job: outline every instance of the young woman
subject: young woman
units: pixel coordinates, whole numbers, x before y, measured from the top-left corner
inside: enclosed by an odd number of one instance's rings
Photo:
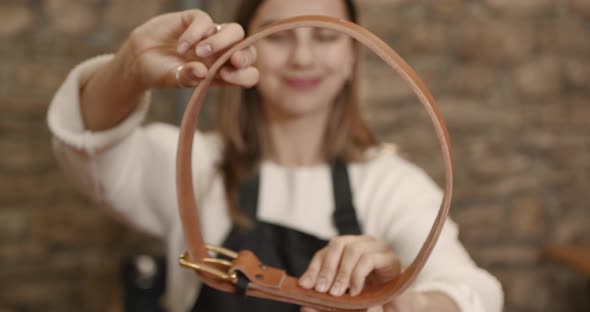
[[[227,88],[217,105],[217,130],[212,133],[195,133],[194,169],[195,185],[205,241],[235,249],[252,249],[266,264],[285,268],[290,275],[301,276],[299,286],[339,296],[347,292],[356,296],[366,284],[389,280],[414,258],[432,224],[441,199],[441,191],[422,171],[393,153],[379,147],[361,117],[356,89],[359,78],[357,44],[346,36],[327,29],[300,28],[270,36],[248,49],[235,53],[219,75],[218,83],[250,89]],[[357,22],[357,12],[351,0],[245,0],[241,5],[237,23],[217,25],[205,12],[194,10],[157,16],[134,30],[116,54],[96,57],[81,64],[72,71],[53,99],[48,115],[49,126],[55,137],[55,151],[65,172],[98,203],[129,223],[166,240],[169,253],[168,306],[171,311],[298,311],[297,306],[251,298],[245,299],[203,287],[193,273],[179,267],[175,258],[185,249],[178,215],[175,187],[175,156],[179,129],[170,125],[140,126],[149,105],[149,88],[195,87],[218,55],[250,33],[276,20],[299,15],[328,15]],[[375,307],[369,311],[435,311],[496,312],[502,309],[502,290],[497,280],[474,264],[458,241],[456,225],[449,221],[427,265],[411,289],[383,307]]]

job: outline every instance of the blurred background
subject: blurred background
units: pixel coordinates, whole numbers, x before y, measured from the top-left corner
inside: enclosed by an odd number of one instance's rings
[[[590,251],[580,255],[567,248],[565,253],[578,261],[576,265],[551,258],[546,246],[590,248],[590,0],[359,0],[363,24],[393,47],[423,78],[437,100],[450,131],[456,164],[455,196],[451,216],[460,225],[462,241],[477,263],[501,279],[506,295],[505,312],[550,311],[590,311]],[[156,14],[199,6],[220,22],[230,22],[237,0],[0,0],[0,220],[0,311],[123,311],[131,257],[145,254],[157,260],[164,254],[163,243],[120,225],[76,192],[60,172],[52,154],[45,113],[53,94],[74,65],[94,55],[114,52],[132,29]],[[420,165],[439,182],[442,178],[442,166],[435,137],[421,106],[400,78],[375,57],[366,52],[364,112],[380,140],[395,144],[401,154]],[[149,120],[176,123],[189,93],[171,90],[156,92]],[[147,262],[142,268],[150,274],[158,262]]]

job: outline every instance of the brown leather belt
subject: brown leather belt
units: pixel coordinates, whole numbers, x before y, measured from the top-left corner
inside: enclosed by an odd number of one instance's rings
[[[401,57],[384,42],[367,30],[349,21],[323,16],[303,16],[278,21],[253,34],[234,46],[220,57],[211,67],[208,75],[198,86],[191,97],[182,120],[177,155],[177,192],[181,219],[188,250],[180,259],[181,265],[195,270],[200,280],[211,287],[228,292],[236,292],[237,274],[241,274],[249,280],[245,295],[304,305],[324,310],[361,310],[388,302],[407,288],[414,280],[425,264],[435,245],[447,217],[452,195],[453,167],[448,134],[443,120],[431,94],[417,75]],[[247,250],[236,252],[204,244],[200,228],[193,183],[192,166],[192,153],[193,137],[202,103],[209,87],[222,65],[227,62],[232,54],[251,45],[258,40],[276,32],[293,29],[300,27],[315,27],[331,29],[349,35],[372,50],[403,78],[412,89],[426,109],[434,127],[441,147],[445,171],[445,185],[444,196],[437,217],[425,242],[413,262],[396,278],[386,284],[364,288],[362,293],[354,297],[347,294],[338,297],[297,286],[297,278],[289,276],[282,270],[264,266],[253,253]],[[216,257],[211,257],[209,253],[217,253]],[[227,259],[219,258],[220,254]]]

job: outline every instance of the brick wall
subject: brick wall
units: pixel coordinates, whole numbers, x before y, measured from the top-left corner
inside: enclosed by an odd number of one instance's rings
[[[586,279],[566,268],[542,257],[541,248],[547,242],[590,242],[590,194],[590,6],[589,0],[421,0],[361,0],[363,23],[392,46],[419,73],[433,93],[447,121],[453,143],[456,168],[456,182],[452,216],[461,228],[461,238],[476,261],[499,277],[506,290],[508,312],[547,311],[584,311],[590,309]],[[178,9],[183,1],[169,0],[118,1],[8,0],[0,2],[0,173],[0,281],[0,311],[96,311],[115,310],[119,304],[118,264],[127,255],[143,251],[162,253],[161,243],[120,225],[75,192],[55,166],[44,113],[53,93],[73,65],[94,55],[114,51],[132,28],[158,13]],[[441,181],[442,169],[436,141],[422,109],[404,83],[373,56],[366,55],[365,113],[380,139],[398,144],[401,153],[426,169],[437,181]],[[157,92],[150,119],[174,122],[177,91]],[[209,1],[209,10],[218,20],[225,21],[237,0]]]

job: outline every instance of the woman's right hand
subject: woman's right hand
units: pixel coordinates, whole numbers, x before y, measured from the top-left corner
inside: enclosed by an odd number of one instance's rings
[[[189,10],[157,16],[135,29],[116,54],[113,60],[95,72],[82,88],[80,98],[82,119],[87,130],[98,131],[112,128],[126,118],[141,101],[142,97],[149,88],[195,87],[207,74],[210,66],[222,53],[244,38],[244,30],[237,24],[223,24],[217,32],[217,26],[206,13],[198,10]],[[258,82],[258,70],[252,66],[256,59],[256,52],[253,46],[244,50],[235,52],[216,76],[216,83],[250,87]],[[205,55],[200,52],[203,47],[211,47]],[[177,70],[181,65],[181,69],[177,78]]]
[[[214,23],[209,15],[199,10],[189,10],[166,14],[155,17],[135,29],[117,55],[125,59],[124,63],[128,70],[141,86],[147,89],[152,88],[194,87],[207,75],[209,67],[221,54],[244,38],[245,33],[242,27],[236,23],[218,25]],[[235,85],[249,88],[258,82],[258,70],[252,66],[256,59],[256,52],[253,46],[234,53],[218,74],[216,83]],[[177,69],[183,65],[177,81]]]

